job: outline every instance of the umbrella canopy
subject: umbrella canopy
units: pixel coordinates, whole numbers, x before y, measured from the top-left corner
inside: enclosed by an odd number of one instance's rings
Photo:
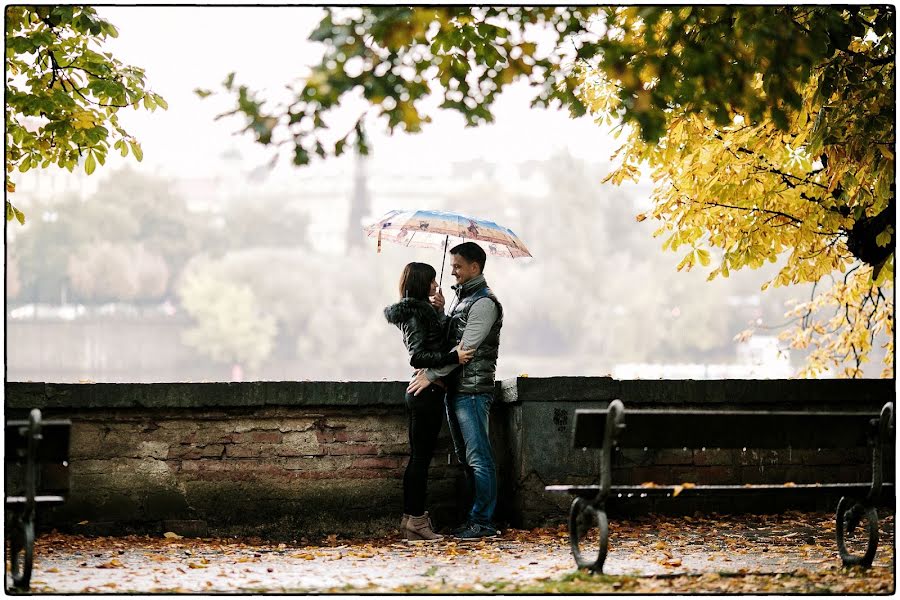
[[[429,210],[414,210],[408,211],[392,210],[375,223],[364,228],[369,237],[378,237],[378,252],[383,239],[406,246],[421,247],[446,248],[450,238],[478,243],[489,255],[516,258],[532,256],[524,244],[512,230],[492,222],[455,213]]]

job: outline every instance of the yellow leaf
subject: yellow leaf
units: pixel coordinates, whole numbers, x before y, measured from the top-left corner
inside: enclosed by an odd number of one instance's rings
[[[710,262],[710,255],[708,251],[704,249],[697,249],[697,256],[702,266],[708,266]]]
[[[194,569],[203,569],[207,568],[207,565],[202,564],[193,562],[189,562],[188,564],[189,568]]]
[[[182,539],[183,536],[181,536],[173,532],[165,532],[163,537],[170,539]]]
[[[683,491],[684,487],[685,486],[679,485],[675,485],[677,486],[674,486],[672,497],[676,497],[677,496]]]

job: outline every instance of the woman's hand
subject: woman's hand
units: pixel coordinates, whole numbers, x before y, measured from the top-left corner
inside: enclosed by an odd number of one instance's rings
[[[443,313],[444,308],[445,304],[445,299],[439,287],[431,298],[431,303],[438,312]]]
[[[458,360],[459,364],[467,364],[471,359],[475,353],[475,349],[465,349],[461,346],[457,348]]]

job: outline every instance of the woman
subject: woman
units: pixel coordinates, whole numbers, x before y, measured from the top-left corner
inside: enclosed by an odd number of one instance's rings
[[[464,364],[470,360],[475,350],[454,349],[448,352],[444,350],[445,338],[439,314],[428,301],[436,292],[435,270],[428,264],[412,262],[404,268],[399,282],[400,301],[384,309],[386,320],[402,330],[404,342],[410,356],[410,365],[415,368],[438,367],[456,363]],[[403,495],[404,513],[401,524],[405,539],[438,541],[443,537],[435,534],[425,506],[428,470],[444,416],[444,384],[438,380],[416,396],[406,393],[406,401],[409,431],[410,457],[403,479]]]

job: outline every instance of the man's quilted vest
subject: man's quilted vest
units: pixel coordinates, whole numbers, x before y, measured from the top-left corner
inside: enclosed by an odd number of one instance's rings
[[[451,389],[461,394],[493,393],[503,316],[502,306],[486,284],[471,291],[467,291],[454,308],[449,320],[448,340],[455,346],[462,340],[469,313],[474,303],[483,298],[488,298],[496,304],[498,315],[485,340],[480,344],[471,360],[453,372],[450,383]]]

